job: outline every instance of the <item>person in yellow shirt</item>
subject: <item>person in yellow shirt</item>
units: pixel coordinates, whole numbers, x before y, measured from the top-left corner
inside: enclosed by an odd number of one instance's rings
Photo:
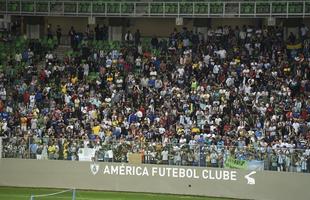
[[[20,118],[21,126],[21,130],[23,131],[27,131],[27,117],[24,116]]]
[[[99,135],[100,129],[100,125],[98,124],[96,124],[92,129],[93,134],[95,135]]]
[[[109,130],[106,130],[105,135],[108,137],[112,136],[112,134],[111,130],[107,129]]]
[[[67,92],[67,87],[65,83],[63,84],[61,84],[61,92],[64,94],[68,93]]]
[[[184,128],[183,127],[179,127],[178,129],[177,127],[177,134],[179,135],[183,135],[184,133]]]
[[[76,76],[72,76],[71,78],[71,82],[73,85],[77,84],[78,81],[78,77]]]
[[[95,120],[98,118],[98,114],[96,109],[92,110],[91,114],[91,118]]]
[[[113,120],[112,122],[112,126],[115,127],[119,124],[118,120]]]
[[[63,145],[63,159],[66,160],[68,159],[68,143],[66,140]]]
[[[54,143],[53,143],[48,147],[48,151],[49,159],[54,159],[54,156],[56,152],[56,147]]]
[[[199,134],[200,133],[200,129],[196,127],[193,127],[191,131],[192,133]]]
[[[197,90],[198,86],[198,84],[196,80],[197,79],[193,79],[192,83],[191,84],[191,89],[193,90]]]
[[[199,64],[197,63],[193,63],[192,68],[195,69],[199,67]]]

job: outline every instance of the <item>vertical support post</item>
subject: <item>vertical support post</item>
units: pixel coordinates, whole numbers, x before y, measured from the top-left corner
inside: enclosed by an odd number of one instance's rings
[[[286,2],[286,18],[288,18],[289,12],[289,2]]]
[[[268,2],[270,3],[269,7],[270,5],[270,18],[272,15],[272,11],[273,13],[272,8],[273,10],[273,6],[272,2]]]
[[[35,200],[34,197],[34,195],[31,195],[30,200]]]
[[[62,15],[65,15],[65,5],[63,1],[62,4]]]
[[[303,18],[305,17],[306,7],[306,3],[307,2],[303,1],[303,14],[302,12]]]
[[[2,157],[3,148],[2,141],[2,137],[0,137],[0,160]]]
[[[254,17],[256,17],[257,9],[257,4],[255,0],[254,5]]]
[[[195,3],[193,1],[192,6],[193,11],[192,9],[192,15],[195,16]]]
[[[72,200],[76,200],[76,189],[73,189],[72,198]]]
[[[91,17],[93,17],[93,2],[91,2]]]
[[[35,4],[33,4],[34,8],[33,9],[34,15],[36,15],[36,11],[37,1],[32,2]]]
[[[106,1],[104,4],[104,16],[107,16],[108,9],[108,5]]]
[[[31,159],[31,141],[29,137],[28,138],[28,155],[27,159]]]
[[[48,1],[48,11],[47,9],[48,15],[51,15],[51,3],[52,2]]]
[[[165,7],[165,2],[163,2],[163,15],[164,17],[166,12]],[[179,3],[178,4],[179,6]]]
[[[210,17],[210,2],[208,2],[208,17]]]
[[[135,1],[134,4],[134,15],[136,18],[137,14],[136,16],[137,8],[136,10],[137,5]]]

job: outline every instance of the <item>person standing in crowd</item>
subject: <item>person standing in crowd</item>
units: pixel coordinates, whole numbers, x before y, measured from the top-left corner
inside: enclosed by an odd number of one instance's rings
[[[60,26],[61,25],[57,25],[56,33],[58,44],[59,46],[61,42],[62,33],[62,30]]]
[[[133,40],[133,37],[130,31],[129,29],[125,35],[125,42],[128,42],[126,43],[131,44]]]
[[[309,31],[309,29],[305,24],[301,24],[300,28],[299,29],[301,40],[302,42],[307,39]]]
[[[94,30],[95,32],[95,38],[97,41],[100,40],[100,28],[99,24],[97,24]]]
[[[48,24],[47,27],[47,38],[49,39],[53,39],[52,25],[50,24]]]
[[[134,42],[135,46],[139,46],[141,42],[140,40],[141,36],[139,29],[137,29],[134,35]]]
[[[71,26],[71,27],[68,34],[70,38],[70,44],[73,49],[75,49],[76,44],[74,43],[76,43],[75,40],[76,34],[75,30],[73,26]]]

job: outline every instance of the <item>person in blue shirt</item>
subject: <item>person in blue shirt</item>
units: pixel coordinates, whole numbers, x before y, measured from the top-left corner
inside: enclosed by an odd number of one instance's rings
[[[131,113],[133,114],[130,114],[128,118],[128,122],[131,124],[132,123],[134,123],[138,121],[138,118],[135,113]]]
[[[204,144],[205,142],[205,140],[203,134],[201,134],[198,139],[198,141],[197,139],[198,144]]]

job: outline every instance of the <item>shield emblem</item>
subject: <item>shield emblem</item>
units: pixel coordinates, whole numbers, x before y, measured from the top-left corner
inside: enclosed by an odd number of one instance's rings
[[[90,169],[93,175],[96,175],[99,171],[99,165],[95,163],[93,163],[90,165]]]

